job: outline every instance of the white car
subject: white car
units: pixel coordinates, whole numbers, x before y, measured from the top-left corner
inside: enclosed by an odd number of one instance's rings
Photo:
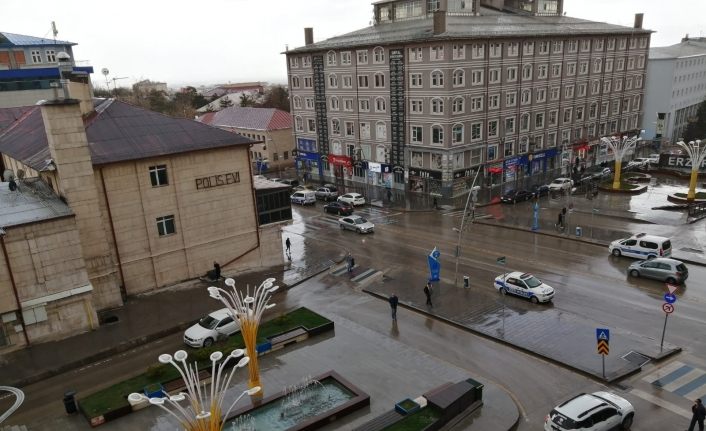
[[[533,274],[516,271],[499,275],[495,278],[494,287],[502,294],[511,294],[530,299],[531,303],[547,302],[551,301],[555,293],[554,289],[537,278]]]
[[[650,163],[650,159],[648,158],[635,158],[628,163],[628,166],[641,167],[647,167]]]
[[[601,391],[590,394],[581,394],[557,406],[545,418],[544,431],[582,430],[591,431],[607,431],[616,429],[629,430],[632,425],[635,411],[631,403],[618,395],[608,392]]]
[[[361,194],[355,193],[347,193],[338,197],[337,200],[339,201],[348,203],[354,206],[364,205],[366,203],[365,199]]]
[[[213,312],[202,318],[195,324],[186,330],[183,337],[184,343],[192,347],[198,348],[211,346],[216,341],[224,339],[240,330],[239,322],[234,319],[227,307]]]
[[[648,158],[650,164],[654,165],[658,165],[659,163],[660,158],[660,154],[650,154]]]
[[[573,187],[573,181],[569,178],[565,178],[561,177],[556,179],[549,184],[550,191],[554,191],[569,190]]]
[[[359,233],[370,233],[374,232],[374,224],[368,221],[364,218],[360,216],[356,215],[351,215],[339,219],[339,225],[342,230],[348,229],[353,230]]]

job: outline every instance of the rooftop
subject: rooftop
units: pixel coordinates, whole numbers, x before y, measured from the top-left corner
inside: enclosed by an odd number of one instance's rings
[[[693,39],[687,39],[677,44],[663,47],[651,47],[649,53],[649,60],[666,59],[671,59],[694,56],[706,54],[706,38],[695,38]]]
[[[543,16],[521,15],[501,12],[482,7],[480,16],[461,16],[447,15],[446,33],[433,34],[433,18],[423,18],[375,25],[288,51],[287,54],[364,46],[462,39],[482,39],[508,37],[537,37],[575,35],[604,35],[620,33],[625,34],[651,34],[650,30],[640,29],[564,16]]]
[[[54,194],[52,190],[41,180],[37,178],[33,178],[18,181],[18,191],[10,191],[9,182],[0,182],[0,227],[8,227],[66,216],[73,214],[70,208]]]
[[[253,141],[245,137],[188,119],[175,118],[112,99],[96,99],[96,114],[88,117],[84,122],[93,164],[98,165],[163,156],[187,152],[251,144]],[[40,107],[34,106],[6,129],[0,131],[0,151],[38,171],[42,171],[48,166],[46,161],[51,158]]]
[[[216,112],[207,113],[199,117],[198,121],[217,127],[228,127],[268,131],[272,130],[291,129],[292,125],[291,115],[287,112],[272,108],[233,107],[229,107]]]
[[[282,183],[265,178],[261,176],[255,175],[253,178],[253,188],[257,190],[267,190],[284,189],[288,189],[292,187],[287,184]]]
[[[4,32],[0,32],[0,47],[34,46],[55,45],[68,45],[72,46],[78,44],[67,41],[50,39]]]

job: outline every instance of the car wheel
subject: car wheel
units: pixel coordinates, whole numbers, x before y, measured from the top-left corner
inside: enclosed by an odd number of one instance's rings
[[[506,295],[507,293],[506,289],[503,287],[502,286],[499,290],[499,293],[502,295]]]
[[[340,227],[341,230],[345,230],[345,226],[341,224]]]
[[[539,302],[538,298],[536,296],[532,296],[531,298],[530,296],[530,302],[534,304],[538,304]]]
[[[203,347],[209,347],[213,344],[214,340],[213,339],[209,337],[210,338],[206,338],[203,342]]]
[[[647,260],[651,260],[657,257],[654,255],[648,255]]]
[[[621,252],[620,250],[616,248],[617,249],[613,249],[612,254],[612,255],[617,257],[621,256]]]
[[[676,279],[672,277],[668,277],[666,280],[666,283],[672,284],[676,284],[677,283]]]
[[[637,270],[634,269],[630,271],[630,275],[633,277],[639,277],[640,274],[639,273]]]
[[[624,430],[628,430],[631,428],[633,421],[633,416],[634,415],[630,414],[624,418],[621,424],[621,429]]]
[[[363,232],[359,229],[356,229],[356,232],[360,234],[361,233]]]

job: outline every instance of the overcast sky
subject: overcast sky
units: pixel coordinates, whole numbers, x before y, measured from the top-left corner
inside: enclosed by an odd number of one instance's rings
[[[73,50],[77,61],[85,61],[94,67],[93,81],[97,85],[106,86],[101,70],[106,67],[110,72],[108,78],[126,78],[117,81],[118,86],[128,86],[141,79],[167,82],[170,87],[185,85],[207,85],[216,83],[260,81],[286,83],[285,49],[304,45],[303,27],[313,27],[315,41],[367,27],[372,19],[372,0],[215,0],[203,1],[123,0],[118,2],[65,0],[0,0],[0,31],[51,38],[51,22],[55,21],[59,33],[57,38],[77,43]],[[645,13],[643,28],[654,30],[651,46],[663,46],[678,43],[685,34],[695,37],[706,36],[706,0],[565,0],[565,11],[570,16],[632,27],[635,12]]]

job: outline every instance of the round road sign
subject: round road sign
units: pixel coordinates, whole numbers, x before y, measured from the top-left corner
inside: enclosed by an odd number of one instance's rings
[[[670,293],[666,293],[664,296],[665,303],[666,302],[670,304],[673,304],[676,300],[677,299],[676,296]]]
[[[668,303],[664,303],[662,306],[663,311],[668,314],[670,314],[674,311],[674,307],[672,304]]]

